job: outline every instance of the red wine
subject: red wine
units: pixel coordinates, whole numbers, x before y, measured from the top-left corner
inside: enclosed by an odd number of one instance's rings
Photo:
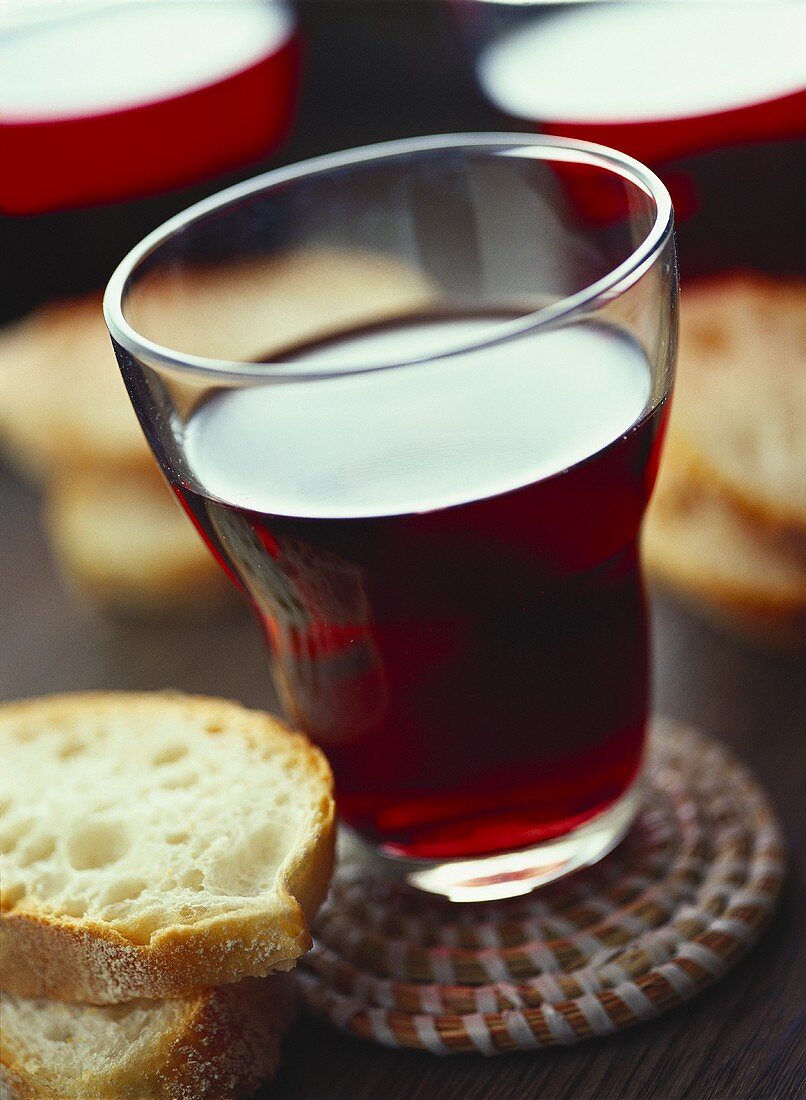
[[[254,602],[269,641],[274,679],[287,716],[324,746],[335,771],[340,815],[386,853],[444,859],[507,850],[562,834],[616,801],[637,775],[647,709],[647,635],[635,540],[656,470],[665,403],[652,401],[649,365],[643,351],[625,335],[601,324],[578,325],[390,369],[345,375],[345,368],[407,361],[477,342],[495,331],[495,317],[421,318],[359,330],[294,351],[287,370],[318,368],[319,379],[216,392],[194,413],[186,429],[185,449],[196,482],[175,487],[212,551]]]

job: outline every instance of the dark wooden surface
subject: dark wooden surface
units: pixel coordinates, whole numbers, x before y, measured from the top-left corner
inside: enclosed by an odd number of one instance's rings
[[[480,1055],[441,1060],[430,1055],[389,1051],[342,1036],[308,1019],[298,1022],[287,1042],[282,1067],[270,1095],[279,1100],[727,1100],[798,1100],[806,1095],[802,1042],[803,809],[805,689],[803,665],[764,653],[717,633],[670,602],[655,601],[656,706],[729,743],[766,784],[782,818],[790,846],[791,870],[777,916],[758,946],[734,972],[689,1005],[622,1035],[563,1049],[484,1060]],[[0,699],[79,689],[147,689],[169,687],[234,697],[250,705],[272,705],[260,638],[247,613],[192,623],[137,624],[107,620],[71,598],[56,576],[42,532],[37,496],[0,465]],[[293,138],[280,155],[283,160],[406,134],[505,127],[479,100],[460,50],[435,3],[305,2],[309,63],[300,118]],[[79,215],[29,221],[0,218],[0,273],[9,276],[0,306],[0,316],[10,317],[45,297],[102,282],[126,244],[187,200],[174,196],[131,211],[105,211],[89,246]],[[64,268],[64,256],[74,257],[74,268]]]

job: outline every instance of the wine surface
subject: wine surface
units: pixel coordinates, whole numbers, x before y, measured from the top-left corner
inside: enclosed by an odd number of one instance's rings
[[[636,345],[609,328],[576,326],[418,364],[346,376],[344,371],[438,354],[479,341],[501,326],[493,320],[478,318],[418,322],[401,328],[385,326],[294,354],[293,361],[334,375],[322,381],[228,391],[207,402],[189,422],[185,447],[195,475],[209,494],[233,505],[281,515],[336,519],[426,512],[506,492],[554,474],[596,453],[630,428],[647,408],[650,383],[645,355]]]

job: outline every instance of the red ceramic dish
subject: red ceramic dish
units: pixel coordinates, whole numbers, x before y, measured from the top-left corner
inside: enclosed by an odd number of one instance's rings
[[[134,198],[188,184],[258,158],[283,139],[292,121],[298,83],[299,43],[291,10],[283,3],[249,0],[174,5],[119,5],[65,5],[66,15],[30,18],[4,31],[0,46],[0,66],[8,74],[0,82],[0,211],[11,214],[31,214]]]

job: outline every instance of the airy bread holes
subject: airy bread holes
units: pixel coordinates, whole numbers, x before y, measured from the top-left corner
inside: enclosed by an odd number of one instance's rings
[[[89,904],[85,900],[78,898],[71,898],[65,900],[62,907],[65,915],[75,918],[80,918],[85,915]]]
[[[13,851],[31,827],[32,823],[30,819],[26,819],[15,824],[8,825],[0,838],[0,854],[7,854]]]
[[[130,843],[122,824],[114,822],[96,822],[84,826],[75,832],[68,842],[67,851],[69,863],[76,870],[97,869],[118,861],[127,852]]]
[[[158,752],[152,759],[153,765],[160,766],[174,763],[180,760],[188,754],[188,750],[186,746],[182,745],[176,745],[172,746],[167,746]]]
[[[199,891],[203,889],[204,881],[203,873],[199,869],[195,868],[185,873],[180,880],[180,884],[185,887],[194,890]]]
[[[194,772],[184,772],[167,778],[159,784],[165,790],[184,789],[195,786],[199,781],[199,775]]]
[[[4,908],[13,908],[26,894],[26,887],[21,883],[17,883],[7,887],[4,891],[3,896]]]
[[[62,1005],[75,1005],[73,1044],[50,1044],[56,1060],[82,1041],[78,1019],[92,1007],[128,1002],[132,1028],[116,1048],[125,1060],[151,1048],[142,1028],[158,1002],[167,1020],[191,1011],[202,990],[289,968],[308,944],[301,931],[325,895],[331,865],[333,805],[328,801],[326,818],[319,813],[320,798],[331,790],[326,763],[307,742],[293,736],[268,715],[222,701],[159,693],[95,693],[60,699],[49,698],[0,705],[0,798],[6,801],[0,831],[7,854],[0,856],[4,943],[0,948],[3,994],[42,998],[42,1011],[56,1019]],[[214,862],[225,855],[233,860],[220,874],[231,877],[238,893],[230,895],[209,883]],[[308,770],[286,783],[286,767],[297,755]],[[21,728],[41,730],[33,744],[20,745],[15,736]],[[61,760],[58,753],[79,741],[86,750],[74,759]],[[289,794],[289,807],[274,809],[277,790]],[[90,1097],[82,1084],[62,1095]],[[91,1095],[111,1097],[116,1089],[107,1085]],[[215,738],[205,733],[206,725],[222,727]],[[146,1095],[133,1081],[130,1095]],[[278,870],[287,864],[290,873],[280,878]],[[229,1012],[229,994],[220,1003]]]
[[[208,887],[222,894],[245,897],[254,897],[266,890],[270,884],[266,879],[267,868],[271,868],[283,841],[276,825],[267,825],[257,831],[239,847],[216,860],[208,877]]]
[[[125,901],[134,900],[140,896],[147,887],[147,883],[142,879],[136,878],[123,879],[109,887],[102,899],[102,905],[113,905]]]
[[[65,760],[82,754],[87,751],[87,747],[77,739],[72,739],[64,742],[57,752],[58,759]]]
[[[0,855],[5,855],[11,853],[17,845],[19,838],[16,836],[8,834],[0,835]]]
[[[33,840],[27,844],[23,851],[19,855],[16,861],[19,868],[25,868],[34,863],[47,859],[54,853],[56,845],[55,839],[51,836],[42,836]]]

